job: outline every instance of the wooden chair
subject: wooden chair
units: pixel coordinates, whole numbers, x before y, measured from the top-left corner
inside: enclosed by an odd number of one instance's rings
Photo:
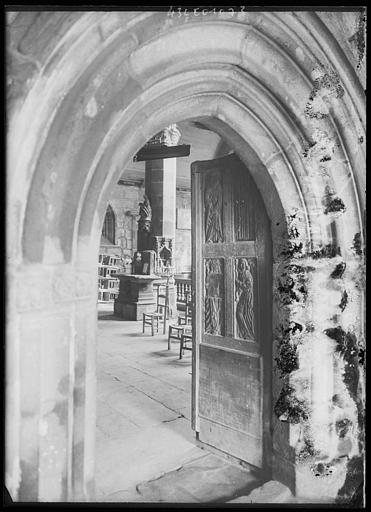
[[[169,286],[168,279],[165,285],[159,285],[157,291],[157,300],[156,311],[149,313],[143,313],[143,333],[145,333],[146,326],[151,326],[151,333],[153,337],[156,327],[156,333],[158,333],[159,327],[159,323],[163,321],[163,334],[167,333],[166,332],[166,323],[169,317]],[[164,291],[161,291],[161,288],[164,288]]]
[[[192,351],[193,347],[193,341],[192,332],[188,331],[189,332],[183,332],[181,336],[180,347],[179,359],[183,359],[182,358],[184,351],[184,350],[188,350]],[[190,343],[190,346],[186,345]]]
[[[144,335],[146,326],[151,326],[151,333],[153,337],[155,330],[156,328],[156,333],[158,333],[159,327],[159,322],[164,321],[164,313],[162,310],[160,311],[156,309],[156,311],[149,313],[143,313],[143,333]]]
[[[181,337],[184,331],[184,327],[183,327],[179,325],[169,325],[168,340],[168,350],[172,349],[171,348],[171,341],[172,339],[180,342],[181,341]]]
[[[168,320],[170,315],[169,294],[169,286],[168,279],[166,283],[167,284],[160,283],[162,284],[157,285],[157,310],[160,311],[164,311],[166,314],[166,319]]]

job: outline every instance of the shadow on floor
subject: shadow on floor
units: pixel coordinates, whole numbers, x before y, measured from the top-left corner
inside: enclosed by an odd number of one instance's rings
[[[98,320],[102,320],[107,321],[105,320],[111,321],[109,320],[120,321],[124,322],[127,321],[118,316],[114,316],[116,315],[112,312],[102,311],[98,311]]]

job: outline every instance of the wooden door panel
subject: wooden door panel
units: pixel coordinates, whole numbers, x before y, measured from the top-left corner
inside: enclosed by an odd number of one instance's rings
[[[255,242],[238,242],[240,243],[217,244],[205,244],[202,253],[203,257],[232,257],[240,255],[246,257],[253,257],[257,254],[257,250]]]
[[[269,424],[263,399],[267,394],[270,379],[267,375],[270,364],[263,363],[263,358],[269,358],[270,348],[270,296],[271,248],[269,222],[261,197],[255,184],[247,170],[234,154],[220,159],[192,164],[192,199],[193,255],[194,311],[193,402],[193,427],[198,431],[200,440],[261,468],[264,463],[263,429]]]
[[[234,173],[232,184],[233,208],[233,220],[234,240],[238,242],[241,241],[255,240],[256,236],[255,216],[256,214],[256,195],[252,192],[247,199],[245,192],[246,190],[255,191],[256,186],[251,177],[248,173]]]
[[[247,462],[252,465],[261,468],[263,465],[263,456],[260,437],[256,438],[248,433],[244,433],[219,424],[201,417],[200,416],[199,422],[200,434],[202,431],[202,442],[218,449],[232,456]]]
[[[229,351],[235,351],[249,354],[253,355],[260,354],[260,349],[256,342],[252,342],[248,340],[238,339],[231,336],[226,336],[222,337],[205,334],[200,345],[205,345],[217,348],[222,348]]]
[[[260,387],[261,375],[261,364],[259,356],[252,357],[248,354],[229,352],[223,350],[202,345],[200,349],[200,399],[199,412],[200,416],[226,426],[232,426],[236,430],[259,437],[261,428],[260,410],[261,404],[261,391]],[[245,389],[245,393],[241,393],[241,389]]]

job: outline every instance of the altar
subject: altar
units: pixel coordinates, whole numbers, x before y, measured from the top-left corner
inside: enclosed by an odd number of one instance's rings
[[[123,273],[115,275],[120,281],[119,294],[114,303],[114,314],[126,320],[142,320],[143,316],[143,313],[153,312],[156,308],[156,298],[154,294],[153,287],[154,280],[158,280],[158,275],[140,275]]]

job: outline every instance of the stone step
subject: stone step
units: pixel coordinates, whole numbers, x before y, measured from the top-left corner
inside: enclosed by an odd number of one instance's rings
[[[235,499],[229,501],[226,503],[287,503],[291,501],[294,497],[291,492],[289,488],[279,482],[274,480],[271,480],[254,489],[247,495],[241,496]]]

